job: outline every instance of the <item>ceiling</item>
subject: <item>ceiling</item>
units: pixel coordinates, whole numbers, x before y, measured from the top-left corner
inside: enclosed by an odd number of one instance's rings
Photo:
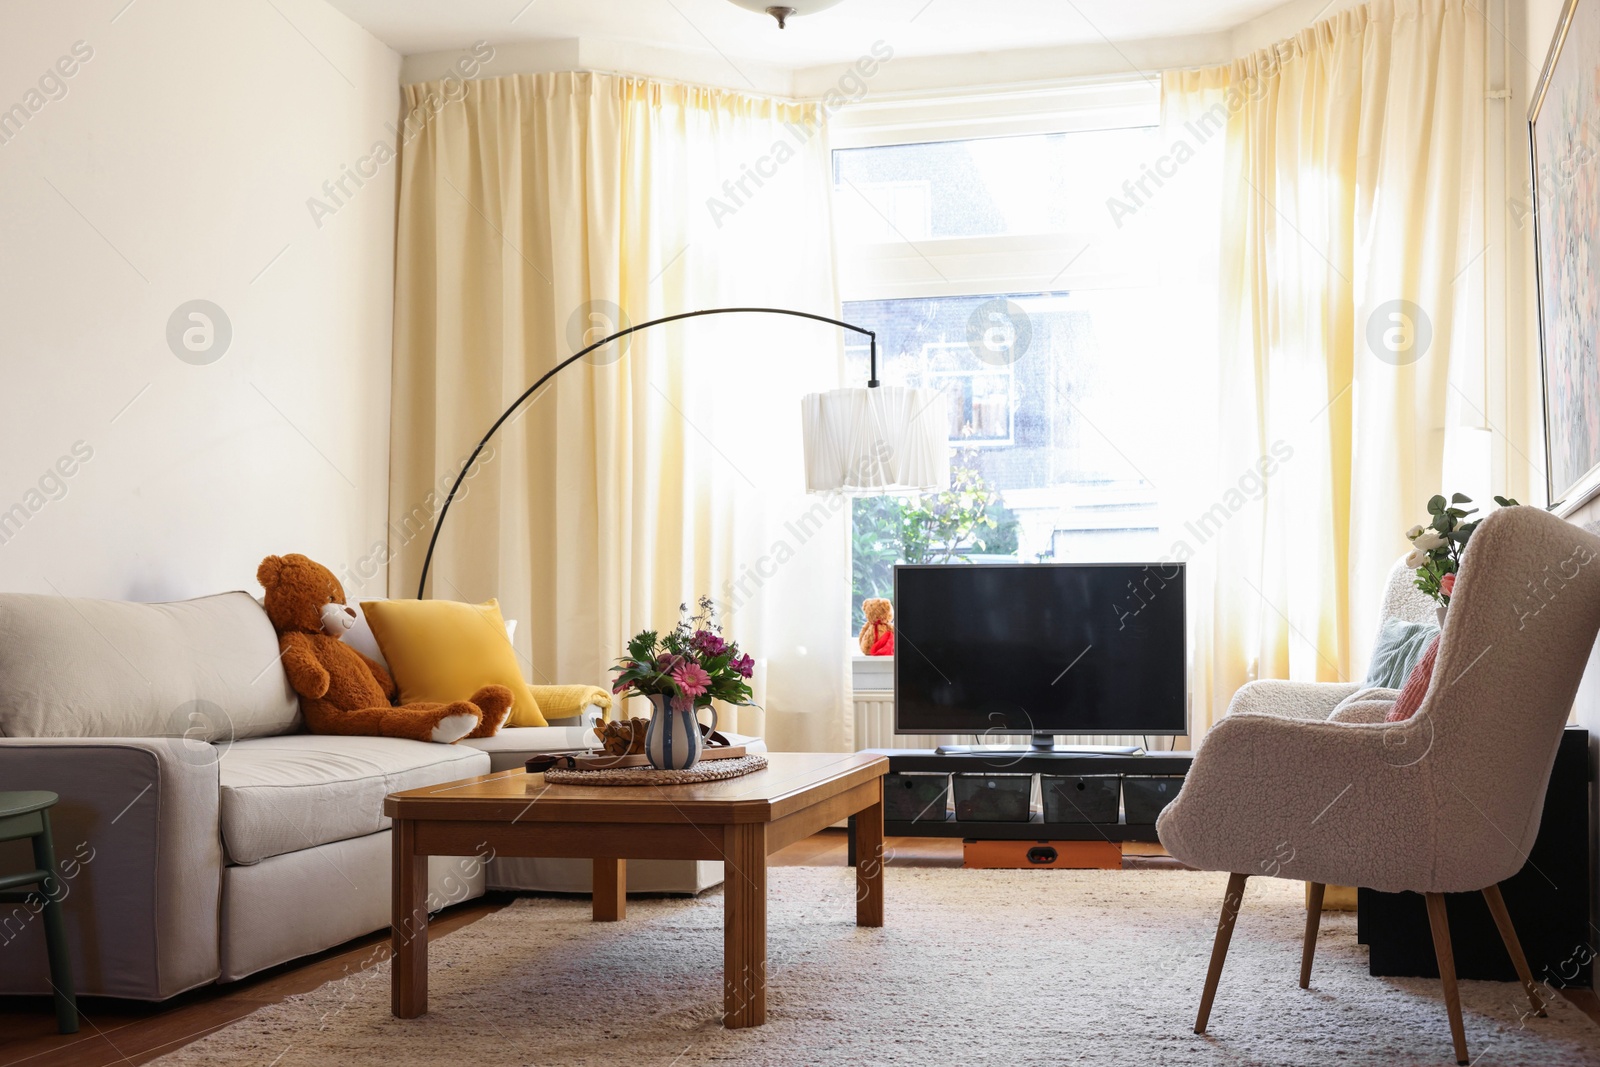
[[[328,0],[335,7],[403,55],[462,49],[481,39],[495,44],[596,37],[759,60],[779,68],[798,69],[856,59],[881,39],[899,56],[927,56],[1179,37],[1229,30],[1282,4],[1283,0],[946,0],[845,0],[833,9],[794,19],[781,31],[772,18],[714,0]]]

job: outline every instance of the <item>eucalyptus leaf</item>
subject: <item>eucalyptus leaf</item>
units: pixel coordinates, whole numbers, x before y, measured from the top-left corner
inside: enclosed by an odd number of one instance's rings
[[[1437,515],[1445,509],[1447,502],[1442,495],[1434,495],[1428,502],[1427,507],[1428,513]]]
[[[1457,492],[1452,495],[1451,500],[1452,503],[1471,503],[1471,498],[1461,493]]]

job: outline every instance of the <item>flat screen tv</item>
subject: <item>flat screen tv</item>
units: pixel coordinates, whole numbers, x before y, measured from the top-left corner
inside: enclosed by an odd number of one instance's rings
[[[1055,735],[1177,735],[1187,733],[1187,657],[1184,568],[1182,564],[1134,564],[904,565],[895,567],[895,732],[905,734],[1022,735],[1032,737],[1032,747],[1050,746]]]

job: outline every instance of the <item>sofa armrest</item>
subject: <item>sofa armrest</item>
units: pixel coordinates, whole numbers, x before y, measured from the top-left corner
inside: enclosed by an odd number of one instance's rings
[[[1226,716],[1206,735],[1177,798],[1157,818],[1158,839],[1175,858],[1197,868],[1374,888],[1383,891],[1430,890],[1435,847],[1433,822],[1417,814],[1432,810],[1434,788],[1428,755],[1433,743],[1432,724],[1424,719],[1373,725],[1303,721],[1267,715]]]
[[[179,738],[0,738],[0,780],[9,789],[48,789],[61,797],[50,812],[76,992],[156,1001],[216,979],[219,973],[219,901],[222,860],[219,831],[218,761],[225,749]],[[49,989],[42,924],[26,905],[0,911],[0,993],[48,993]]]
[[[1243,713],[1264,714],[1293,719],[1326,720],[1337,704],[1364,687],[1358,683],[1303,682],[1273,679],[1264,679],[1246,683],[1237,690],[1227,710],[1229,716]]]

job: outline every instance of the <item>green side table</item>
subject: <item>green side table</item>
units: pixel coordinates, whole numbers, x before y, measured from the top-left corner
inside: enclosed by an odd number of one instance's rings
[[[0,875],[0,903],[30,903],[35,896],[43,898],[42,910],[59,1032],[66,1034],[76,1033],[79,1027],[61,899],[59,875],[55,871],[55,860],[48,811],[59,799],[56,793],[44,791],[0,792],[0,842],[31,838],[36,869],[8,875]],[[16,888],[31,885],[37,889],[17,893]]]

